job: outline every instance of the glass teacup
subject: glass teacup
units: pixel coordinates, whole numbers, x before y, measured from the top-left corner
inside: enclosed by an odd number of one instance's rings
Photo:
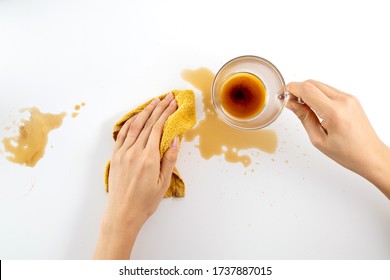
[[[212,86],[212,102],[219,117],[227,124],[235,128],[247,130],[252,130],[264,128],[276,120],[289,100],[304,104],[302,100],[288,92],[283,78],[278,69],[270,62],[263,58],[255,56],[240,56],[229,61],[219,70],[214,79]],[[220,94],[225,91],[224,87],[236,76],[239,76],[241,72],[244,75],[250,75],[260,80],[265,89],[264,103],[258,113],[245,119],[232,113],[223,101],[225,97]],[[232,92],[231,95],[241,99],[245,98],[245,87],[240,85],[236,88],[236,92]],[[249,104],[243,104],[242,110]]]

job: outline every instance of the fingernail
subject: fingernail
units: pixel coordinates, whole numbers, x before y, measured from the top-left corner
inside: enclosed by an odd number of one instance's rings
[[[171,93],[170,93],[164,98],[169,99],[173,98],[173,94]]]
[[[160,103],[160,99],[159,98],[155,98],[151,103],[152,105],[156,105],[159,101]]]
[[[177,148],[179,143],[179,138],[180,137],[176,136],[171,143],[171,147],[173,148]]]
[[[170,102],[169,106],[176,106],[177,104],[176,99],[174,99]]]

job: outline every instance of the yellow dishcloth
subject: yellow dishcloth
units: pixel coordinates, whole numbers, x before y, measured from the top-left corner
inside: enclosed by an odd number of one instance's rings
[[[184,133],[194,126],[196,121],[195,102],[194,94],[192,90],[173,90],[172,92],[177,102],[177,109],[167,120],[164,126],[163,132],[160,144],[160,158],[166,152],[174,138],[177,136],[182,140]],[[185,186],[183,181],[179,174],[179,173],[175,166],[171,179],[170,185],[164,197],[184,197],[185,193]],[[119,131],[125,122],[134,115],[139,113],[154,99],[152,99],[126,114],[114,125],[113,132],[113,137],[115,141]],[[108,180],[109,174],[110,162],[108,162],[105,169],[105,175],[104,173],[106,191],[109,192]],[[161,100],[165,98],[169,93],[157,97]]]

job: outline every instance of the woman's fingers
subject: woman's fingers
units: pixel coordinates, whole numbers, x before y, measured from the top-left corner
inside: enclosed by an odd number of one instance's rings
[[[302,98],[304,102],[318,114],[322,119],[324,115],[331,114],[333,109],[332,106],[332,101],[330,97],[326,94],[315,84],[311,81],[307,81],[303,82],[292,82],[287,85],[287,90],[296,96]]]
[[[122,146],[123,149],[128,149],[136,142],[138,137],[143,129],[147,121],[152,114],[157,105],[160,103],[160,100],[157,98],[150,103],[146,107],[142,112],[138,114],[137,118],[130,124],[126,137]]]
[[[165,153],[162,159],[161,164],[161,169],[160,176],[162,191],[165,193],[169,185],[174,167],[176,163],[179,151],[179,138],[177,135],[173,140],[168,149]]]
[[[287,102],[287,108],[294,112],[301,121],[313,145],[318,148],[321,147],[325,140],[327,135],[327,133],[316,115],[308,106],[304,104],[300,104],[292,102]]]
[[[125,122],[125,123],[121,128],[117,135],[115,144],[114,148],[114,152],[115,152],[120,148],[121,148],[125,140],[130,127],[134,120],[136,119],[137,115],[135,115],[133,116]]]
[[[175,100],[172,100],[169,105],[161,115],[157,121],[153,126],[153,127],[148,136],[147,143],[146,145],[153,151],[159,150],[160,142],[164,126],[169,116],[175,112],[177,108],[177,104]]]
[[[321,82],[313,80],[311,80],[307,81],[313,84],[317,87],[327,96],[332,100],[333,100],[340,96],[340,95],[344,95],[345,93],[331,86]]]
[[[172,114],[176,109],[176,104],[177,104],[172,93],[170,93],[162,100],[154,110],[153,112],[147,121],[137,140],[136,145],[139,147],[144,148],[147,144],[152,130],[156,123],[159,121],[160,117],[164,115],[164,116]],[[165,121],[168,118],[166,117]],[[158,139],[159,143],[160,139]]]

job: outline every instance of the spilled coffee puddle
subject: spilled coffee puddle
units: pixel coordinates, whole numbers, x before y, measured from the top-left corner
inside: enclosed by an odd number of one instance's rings
[[[71,116],[75,112],[79,113],[85,104],[84,102],[76,105],[72,109],[65,112],[43,112],[37,107],[24,108],[17,112],[13,112],[6,118],[3,114],[2,123],[6,125],[0,128],[0,176],[3,180],[3,184],[0,185],[0,197],[16,199],[21,199],[29,195],[33,190],[39,181],[39,176],[43,171],[42,166],[38,165],[43,159],[46,154],[48,147],[53,148],[50,144],[51,133],[61,128],[66,118]],[[45,173],[50,172],[50,170],[45,170]]]
[[[214,156],[219,156],[223,154],[226,161],[233,163],[241,163],[246,167],[250,165],[252,161],[251,155],[238,155],[244,150],[251,149],[257,149],[269,153],[275,153],[277,146],[277,138],[276,134],[273,130],[265,129],[253,131],[245,131],[232,128],[220,120],[213,107],[211,100],[211,87],[215,74],[206,68],[202,68],[195,70],[183,70],[182,75],[183,79],[190,83],[202,93],[202,100],[205,114],[205,118],[199,122],[196,126],[185,134],[185,141],[192,141],[199,136],[199,143],[197,147],[201,155],[205,159],[209,159]]]
[[[4,149],[3,154],[8,161],[18,164],[30,167],[34,167],[44,155],[48,140],[49,133],[62,125],[66,113],[64,112],[58,114],[46,113],[42,113],[36,106],[31,108],[25,108],[20,110],[21,113],[28,113],[29,117],[24,119],[22,118],[18,127],[16,135],[5,137],[2,139],[3,149]],[[75,112],[72,113],[72,117],[76,117],[81,107],[85,106],[84,101],[79,105],[75,105]],[[9,126],[4,129],[11,130]]]
[[[19,134],[15,136],[5,137],[2,141],[6,153],[9,154],[5,157],[11,162],[24,165],[31,167],[34,167],[43,156],[48,140],[48,136],[49,132],[61,126],[64,116],[65,118],[66,113],[55,114],[43,113],[36,107],[26,108],[19,111],[22,112],[29,112],[30,116],[29,119],[22,119],[19,128]]]

